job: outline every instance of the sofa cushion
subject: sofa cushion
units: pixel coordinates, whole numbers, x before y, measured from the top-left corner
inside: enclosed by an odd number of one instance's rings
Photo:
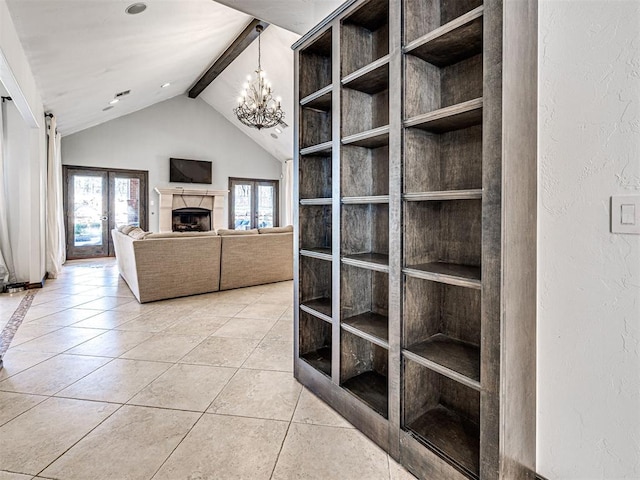
[[[136,240],[141,240],[145,238],[146,236],[150,234],[150,232],[146,232],[139,227],[134,227],[128,234],[128,235]]]
[[[195,231],[193,232],[168,232],[150,233],[144,238],[147,239],[174,238],[200,237],[213,236],[217,236],[216,231],[205,231],[203,232]]]
[[[217,231],[218,235],[224,236],[243,235],[255,235],[259,234],[259,230],[257,229],[244,230],[222,229],[218,229]]]
[[[124,225],[120,227],[119,226],[118,231],[119,231],[125,235],[128,235],[133,229],[138,228],[140,228],[133,225]]]
[[[289,226],[279,227],[258,228],[260,234],[269,233],[284,233],[293,232],[293,226],[291,225],[287,225]]]

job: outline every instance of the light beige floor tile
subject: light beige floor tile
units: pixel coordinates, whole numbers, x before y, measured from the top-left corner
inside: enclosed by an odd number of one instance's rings
[[[216,415],[206,415],[201,418],[193,429],[152,480],[201,479],[247,479],[256,480],[269,479],[287,428],[287,422]]]
[[[103,329],[93,329],[69,327],[65,327],[50,333],[39,337],[19,345],[19,350],[24,350],[40,352],[61,353],[103,333],[107,331]]]
[[[165,362],[177,362],[206,338],[203,336],[181,335],[172,335],[161,333],[153,336],[122,355],[123,358]]]
[[[54,356],[56,354],[48,353],[22,351],[18,349],[10,349],[3,357],[3,367],[0,371],[0,380],[3,380],[7,378],[23,371]]]
[[[136,312],[139,314],[149,313],[157,309],[159,307],[155,302],[153,303],[140,304],[135,298],[133,301],[118,306],[111,310],[118,311]]]
[[[52,395],[75,382],[111,360],[107,358],[70,355],[62,354],[53,357],[20,373],[12,376],[0,382],[0,391],[7,391],[45,395]]]
[[[296,381],[290,373],[272,371],[240,369],[223,390],[213,403],[207,412],[279,420],[291,420],[302,386]]]
[[[281,316],[279,319],[281,321],[286,321],[293,322],[294,316],[293,308],[288,308]]]
[[[69,308],[69,309],[30,321],[28,325],[53,325],[66,326],[71,325],[86,319],[99,313],[94,310],[88,310],[76,308]]]
[[[390,480],[414,480],[417,478],[400,465],[393,459],[389,457]]]
[[[284,341],[293,342],[293,322],[280,320],[274,324],[274,325],[265,337],[265,340]]]
[[[132,330],[152,332],[160,332],[171,326],[182,318],[172,313],[162,313],[157,310],[155,310],[148,313],[142,314],[127,322],[121,324],[116,327],[119,330]]]
[[[201,312],[207,314],[213,315],[221,317],[231,317],[235,315],[247,306],[245,304],[216,302],[209,305],[205,307],[201,307],[192,313],[197,314]]]
[[[35,474],[39,472],[116,410],[117,405],[68,399],[50,398],[0,428],[0,436],[1,468],[17,472]]]
[[[57,394],[58,396],[90,400],[106,401],[110,402],[125,403],[169,368],[171,365],[167,363],[139,361],[135,360],[115,359]]]
[[[0,480],[30,480],[33,478],[37,479],[40,477],[32,477],[32,475],[26,475],[8,472],[4,471],[0,471]]]
[[[84,309],[105,310],[112,309],[117,307],[134,301],[132,298],[114,297],[105,296],[82,304],[79,307]]]
[[[260,340],[266,335],[276,322],[277,321],[272,319],[236,318],[235,316],[213,333],[212,336],[219,337],[241,338],[256,339]]]
[[[45,305],[43,305],[30,307],[28,311],[24,317],[23,322],[27,323],[33,320],[64,310],[68,308],[67,306],[58,307]]]
[[[207,365],[229,367],[240,367],[259,343],[259,340],[215,337],[209,337],[201,343],[185,356],[181,359],[180,363]]]
[[[389,467],[386,453],[355,429],[340,428],[292,423],[290,427],[272,477],[275,480],[288,480],[296,478],[331,480],[354,480],[389,479]]]
[[[146,480],[152,476],[200,417],[198,413],[133,406],[124,406],[67,452],[44,471],[42,475],[67,480],[111,480],[115,479]]]
[[[246,289],[235,289],[231,290],[228,290],[217,292],[213,298],[212,297],[212,302],[217,303],[244,304],[245,306],[250,304],[256,301],[260,298],[261,294],[256,292],[252,293],[251,292],[243,291]]]
[[[133,404],[185,410],[205,411],[207,408],[228,382],[237,370],[233,368],[179,364],[172,367],[145,388],[127,403]]]
[[[82,294],[76,295],[66,296],[60,299],[54,300],[43,304],[44,307],[54,308],[62,308],[66,309],[78,306],[94,300],[101,297],[93,292],[86,292]]]
[[[292,290],[287,292],[269,292],[262,295],[257,304],[269,304],[291,306],[293,305],[293,294]]]
[[[61,292],[55,292],[41,291],[35,296],[32,302],[32,307],[33,307],[49,302],[70,296]]]
[[[0,392],[0,425],[4,424],[48,398],[47,397],[7,392]]]
[[[292,341],[286,341],[268,340],[266,339],[261,342],[243,365],[243,368],[283,371],[284,372],[293,372],[293,345]]]
[[[30,323],[21,324],[10,345],[13,348],[37,338],[60,329],[64,327],[51,325],[34,325]]]
[[[111,329],[119,326],[140,316],[140,312],[134,312],[113,310],[109,310],[104,312],[98,313],[94,312],[94,316],[74,324],[74,327],[89,328],[96,328]]]
[[[235,315],[236,318],[246,318],[268,320],[278,320],[287,309],[287,305],[280,304],[256,303],[249,305]]]
[[[348,428],[355,428],[334,410],[304,387],[297,405],[292,421],[298,423],[321,425]]]
[[[71,354],[101,356],[112,357],[118,357],[153,336],[150,332],[111,330],[89,340],[66,352]]]
[[[229,321],[230,317],[221,317],[192,314],[188,317],[178,321],[171,326],[164,330],[164,333],[186,335],[190,335],[209,336],[217,330],[223,325]]]

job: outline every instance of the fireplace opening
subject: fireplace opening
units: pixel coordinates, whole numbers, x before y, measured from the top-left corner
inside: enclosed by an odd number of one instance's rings
[[[173,210],[172,215],[172,230],[179,232],[202,231],[211,231],[211,211],[203,208],[181,208]]]

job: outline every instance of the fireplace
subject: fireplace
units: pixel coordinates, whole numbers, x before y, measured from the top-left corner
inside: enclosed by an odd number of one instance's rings
[[[204,208],[180,208],[172,210],[172,231],[184,232],[193,231],[211,231],[211,211]]]
[[[205,231],[227,227],[227,217],[225,213],[225,208],[228,190],[220,191],[190,188],[192,189],[178,188],[162,188],[156,187],[155,191],[159,194],[159,231],[164,232],[176,231],[176,223],[183,225],[178,231],[196,231],[200,229]],[[187,215],[208,216],[207,220],[185,217]],[[185,218],[175,218],[178,214]]]

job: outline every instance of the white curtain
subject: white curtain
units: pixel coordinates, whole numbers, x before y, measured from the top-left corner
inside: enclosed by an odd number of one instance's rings
[[[5,176],[6,154],[6,138],[4,125],[5,111],[5,101],[2,99],[0,110],[0,291],[2,291],[2,286],[7,283],[15,282],[15,272],[13,263],[13,259],[9,237],[7,212],[8,214],[8,202],[6,194],[6,180]]]
[[[62,164],[60,147],[61,137],[56,128],[56,118],[52,117],[50,122],[48,144],[47,187],[46,230],[46,268],[49,278],[57,278],[66,259],[63,205],[62,174]]]
[[[285,225],[293,225],[293,200],[294,178],[293,159],[285,160],[283,167],[284,171],[284,211]]]

